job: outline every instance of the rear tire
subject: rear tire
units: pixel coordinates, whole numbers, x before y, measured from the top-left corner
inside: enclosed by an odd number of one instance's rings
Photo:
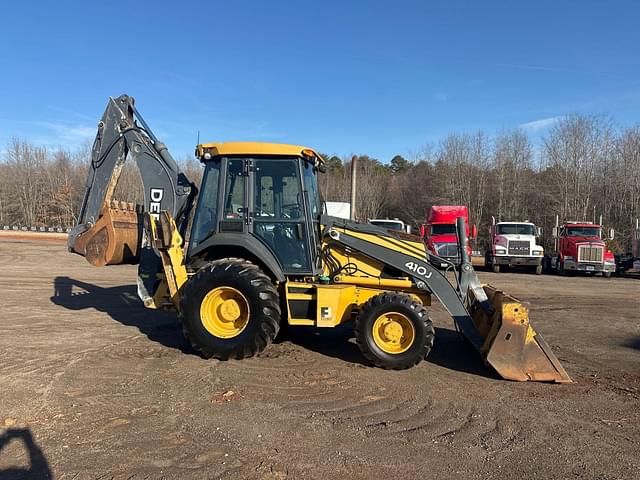
[[[433,345],[434,337],[434,329],[432,323],[424,306],[407,295],[392,293],[382,293],[370,299],[363,307],[355,322],[355,334],[356,342],[364,357],[374,365],[381,368],[398,370],[410,368],[424,359],[429,353]]]
[[[250,357],[264,350],[279,332],[280,308],[278,293],[272,281],[260,268],[248,261],[237,258],[227,258],[213,261],[205,265],[192,277],[188,280],[182,292],[181,305],[181,317],[184,334],[194,348],[206,358],[225,360],[232,358],[239,359]]]
[[[485,264],[484,266],[487,271],[491,269],[492,263],[491,255],[488,251],[485,255]]]

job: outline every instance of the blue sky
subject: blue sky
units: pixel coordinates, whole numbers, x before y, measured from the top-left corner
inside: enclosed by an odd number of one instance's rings
[[[310,145],[324,152],[340,154],[365,153],[387,161],[395,154],[409,155],[453,132],[524,127],[537,142],[558,117],[578,112],[611,114],[622,126],[637,123],[640,110],[640,3],[631,1],[427,2],[348,2],[316,1],[277,2],[249,2],[154,2],[143,8],[143,2],[4,2],[0,19],[0,150],[14,136],[53,146],[72,148],[92,138],[108,97],[126,93],[136,97],[138,107],[153,130],[178,158],[192,153],[198,130],[203,141],[256,140]]]

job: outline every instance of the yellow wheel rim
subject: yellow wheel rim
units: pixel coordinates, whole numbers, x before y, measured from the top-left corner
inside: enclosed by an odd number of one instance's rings
[[[200,311],[200,316],[202,324],[209,333],[219,338],[232,338],[240,334],[246,327],[249,321],[250,313],[248,302],[242,293],[234,288],[226,286],[222,286],[213,289],[207,293],[201,304]]]
[[[415,330],[413,324],[407,316],[396,312],[389,312],[379,316],[375,321],[373,325],[373,338],[376,345],[383,351],[390,354],[399,354],[408,350],[414,342],[415,336]]]

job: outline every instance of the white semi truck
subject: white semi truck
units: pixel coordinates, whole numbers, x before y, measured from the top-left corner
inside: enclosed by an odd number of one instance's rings
[[[486,252],[486,266],[496,273],[500,272],[501,267],[528,267],[538,274],[542,274],[543,267],[542,262],[544,255],[544,248],[536,242],[541,235],[543,230],[530,222],[496,222],[493,216],[490,231],[491,249]]]

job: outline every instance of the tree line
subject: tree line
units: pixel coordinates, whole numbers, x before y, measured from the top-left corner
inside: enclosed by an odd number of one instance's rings
[[[640,217],[640,125],[618,128],[610,117],[598,115],[572,115],[558,120],[535,148],[526,131],[519,129],[502,131],[492,137],[483,131],[449,134],[436,145],[428,145],[410,159],[397,155],[387,164],[365,155],[357,156],[358,173],[357,214],[360,220],[383,217],[398,218],[416,227],[425,222],[427,212],[432,205],[465,205],[469,207],[471,222],[478,226],[479,237],[475,247],[482,250],[488,247],[488,231],[492,215],[498,221],[531,221],[543,228],[543,244],[548,248],[553,245],[552,232],[556,215],[561,220],[598,221],[601,214],[605,228],[615,228],[616,236],[609,244],[614,251],[629,251],[633,219]],[[321,189],[326,199],[349,202],[350,157],[327,156],[328,173],[321,180]]]
[[[616,251],[628,251],[633,218],[640,217],[640,125],[618,128],[611,118],[598,115],[575,115],[561,118],[545,135],[538,146],[534,146],[526,131],[520,129],[503,131],[491,136],[483,131],[450,134],[434,145],[428,145],[408,159],[398,154],[387,163],[366,155],[357,155],[358,175],[357,208],[358,219],[362,221],[372,218],[399,218],[416,228],[426,220],[426,213],[432,205],[465,205],[469,207],[471,222],[477,224],[480,236],[476,244],[477,249],[486,248],[488,228],[493,215],[497,221],[531,221],[544,228],[543,243],[548,247],[552,245],[551,232],[557,214],[561,220],[597,221],[602,214],[604,227],[616,229],[616,238],[609,244]],[[52,149],[19,139],[10,142],[0,160],[0,225],[49,226],[73,226],[82,200],[90,153],[89,145],[74,151]],[[324,200],[349,202],[351,158],[325,154],[327,173],[320,175],[320,185]],[[141,186],[135,166],[126,164],[114,198],[142,203]],[[185,158],[179,162],[189,178],[198,184],[202,173],[200,163],[193,159]]]

